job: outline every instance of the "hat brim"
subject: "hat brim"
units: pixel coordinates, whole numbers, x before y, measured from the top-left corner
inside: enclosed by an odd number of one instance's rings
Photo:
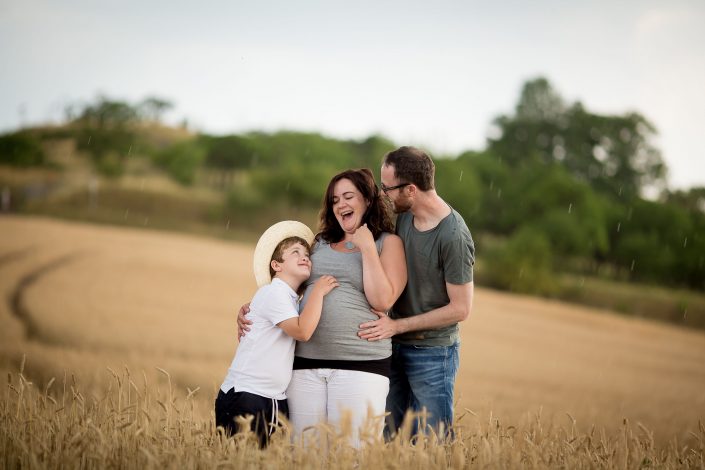
[[[255,249],[253,263],[253,269],[256,282],[259,288],[271,282],[270,270],[269,270],[271,259],[275,249],[280,242],[287,238],[297,236],[307,241],[310,246],[314,240],[314,235],[310,228],[301,222],[288,220],[279,222],[273,225],[266,230],[259,239]]]

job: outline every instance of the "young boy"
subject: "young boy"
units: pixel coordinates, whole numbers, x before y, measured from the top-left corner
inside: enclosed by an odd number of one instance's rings
[[[284,221],[276,224],[265,231],[258,241],[254,256],[254,273],[259,288],[251,301],[249,317],[252,321],[251,330],[241,342],[217,397],[215,404],[216,425],[223,428],[229,436],[237,431],[236,417],[252,415],[251,429],[258,436],[261,448],[265,446],[278,423],[278,413],[288,417],[288,409],[285,392],[292,375],[295,341],[308,341],[320,320],[323,297],[339,284],[333,276],[323,276],[316,283],[303,311],[298,314],[299,287],[311,275],[310,246],[315,236],[306,225],[295,221]]]

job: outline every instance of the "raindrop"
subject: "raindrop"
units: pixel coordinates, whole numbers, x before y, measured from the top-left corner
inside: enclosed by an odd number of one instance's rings
[[[285,189],[287,191],[289,191],[291,183],[289,182],[291,181],[288,181]]]
[[[687,242],[688,238],[686,236],[684,242],[683,247],[685,248],[687,246]]]
[[[683,318],[683,320],[685,320],[687,315],[687,309],[684,309]]]
[[[129,214],[129,209],[126,209],[124,216],[124,219],[127,219]]]
[[[229,230],[230,225],[230,221],[229,218],[226,224],[226,230]]]
[[[500,198],[501,198],[501,195],[502,191],[500,187],[498,190],[497,197]]]
[[[459,178],[459,182],[461,182],[462,181],[463,171],[464,170],[461,170]]]
[[[617,228],[617,232],[620,232],[621,224],[621,222],[618,222]]]
[[[130,157],[131,155],[132,145],[130,145],[127,156]]]
[[[635,260],[633,258],[630,269],[632,272],[634,269],[635,264]]]
[[[149,221],[149,217],[145,217],[143,225],[147,226],[145,225],[147,225]]]
[[[583,277],[585,276],[581,277],[580,282],[580,287],[583,287],[585,283],[585,277]]]
[[[622,195],[623,187],[624,186],[620,186],[618,193],[619,197],[620,196]]]
[[[494,181],[492,179],[490,182],[489,189],[492,190],[493,188]]]
[[[525,269],[521,268],[519,274],[520,279],[522,276],[523,278],[523,274],[524,270]]]
[[[568,213],[570,214],[572,211],[572,203],[569,204]]]
[[[90,145],[92,136],[89,136],[87,145]]]

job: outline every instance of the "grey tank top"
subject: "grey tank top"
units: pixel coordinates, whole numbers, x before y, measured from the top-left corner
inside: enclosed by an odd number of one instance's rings
[[[333,275],[338,281],[340,285],[324,297],[322,313],[318,326],[308,342],[297,342],[295,352],[296,356],[312,359],[333,360],[374,360],[385,359],[391,355],[391,339],[372,342],[360,339],[357,335],[361,323],[378,319],[377,315],[370,311],[370,306],[365,296],[363,282],[362,259],[360,252],[343,253],[333,250],[328,242],[320,239],[314,248],[311,257],[312,265],[312,273],[305,285],[305,292],[299,308],[304,307],[315,281],[324,275]],[[381,253],[383,241],[388,234],[383,232],[376,241],[377,252]]]

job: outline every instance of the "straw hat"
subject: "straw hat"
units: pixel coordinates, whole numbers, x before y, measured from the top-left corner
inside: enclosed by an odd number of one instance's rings
[[[314,239],[314,235],[308,226],[300,222],[288,220],[279,222],[271,226],[261,236],[255,248],[253,266],[255,278],[258,288],[271,282],[270,270],[269,269],[272,256],[277,245],[286,238],[297,236],[305,240],[311,245]]]

